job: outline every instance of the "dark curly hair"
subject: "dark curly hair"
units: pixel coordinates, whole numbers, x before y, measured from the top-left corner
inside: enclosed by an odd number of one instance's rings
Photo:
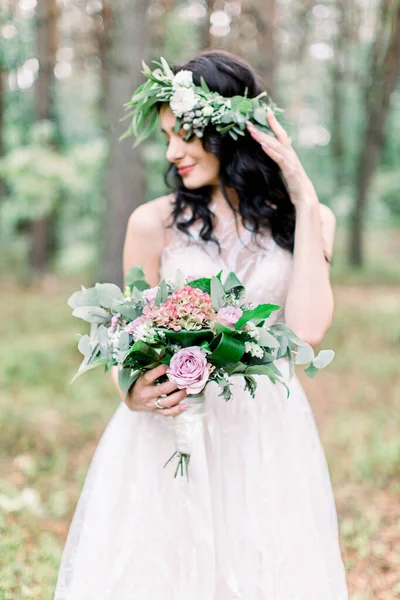
[[[208,126],[203,133],[202,143],[205,150],[216,155],[220,162],[220,185],[221,191],[234,212],[236,211],[229,198],[226,187],[236,189],[239,200],[238,210],[244,227],[253,232],[255,241],[266,229],[270,229],[274,240],[280,246],[293,252],[295,221],[295,211],[278,165],[264,153],[259,143],[252,139],[247,131],[236,141],[227,133],[221,134],[212,126]],[[228,52],[219,50],[205,50],[188,62],[171,67],[174,74],[182,69],[192,71],[194,85],[200,85],[200,79],[202,75],[211,91],[215,91],[226,97],[245,94],[245,89],[248,88],[248,97],[255,97],[265,89],[260,78],[246,61]],[[201,221],[200,237],[205,241],[214,241],[219,245],[213,234],[213,215],[209,207],[211,203],[211,186],[206,186],[196,189],[186,189],[175,165],[171,163],[165,175],[166,184],[174,192],[175,198],[173,206],[171,225],[188,234],[192,223]],[[189,218],[182,218],[186,208],[192,210]],[[161,109],[161,102],[157,108]]]

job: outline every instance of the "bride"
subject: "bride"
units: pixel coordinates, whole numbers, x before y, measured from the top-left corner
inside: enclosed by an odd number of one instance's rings
[[[174,467],[163,468],[165,458],[174,451],[171,417],[185,410],[185,390],[178,390],[172,382],[156,385],[157,378],[166,371],[164,364],[143,374],[123,398],[105,431],[95,452],[67,538],[57,582],[55,600],[347,600],[348,596],[338,537],[337,517],[327,463],[308,401],[296,375],[290,382],[289,399],[283,386],[273,385],[267,377],[257,376],[256,398],[251,398],[239,377],[232,385],[233,397],[228,403],[218,396],[218,388],[211,382],[206,389],[207,416],[204,422],[204,468],[202,473],[191,472],[191,480],[173,477]],[[219,131],[217,118],[202,129],[202,117],[185,104],[190,93],[169,101],[164,98],[154,103],[166,142],[172,193],[138,207],[128,221],[124,252],[124,270],[141,263],[149,284],[156,287],[161,278],[173,279],[178,268],[190,278],[234,271],[246,287],[249,302],[276,302],[282,308],[270,316],[269,322],[284,321],[304,340],[317,347],[332,322],[333,299],[328,270],[334,244],[335,217],[329,208],[319,203],[316,192],[274,111],[268,111],[264,128],[250,119],[239,136]],[[224,51],[205,51],[184,65],[171,68],[176,82],[191,89],[204,79],[210,92],[217,92],[225,99],[240,96],[257,97],[263,89],[250,64]],[[288,361],[280,359],[279,368],[288,379]]]

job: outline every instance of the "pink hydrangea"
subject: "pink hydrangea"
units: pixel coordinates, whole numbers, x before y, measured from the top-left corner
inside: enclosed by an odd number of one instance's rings
[[[143,313],[146,317],[151,319],[155,325],[172,329],[179,332],[181,329],[190,330],[197,330],[209,325],[211,321],[215,319],[215,312],[213,308],[210,295],[197,288],[193,288],[189,286],[185,286],[172,294],[167,301],[163,303],[159,306],[151,305],[144,307]]]
[[[239,320],[242,315],[242,311],[240,308],[233,306],[229,306],[220,308],[216,316],[216,321],[234,330],[235,323]]]
[[[175,383],[179,389],[186,389],[188,394],[197,394],[201,392],[205,386],[208,380],[210,372],[210,366],[207,362],[206,353],[197,346],[191,346],[180,350],[172,357],[167,375],[169,379]]]

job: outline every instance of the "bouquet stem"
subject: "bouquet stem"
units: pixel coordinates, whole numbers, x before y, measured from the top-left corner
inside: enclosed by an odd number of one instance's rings
[[[190,458],[196,433],[203,436],[202,421],[206,413],[205,408],[205,395],[203,391],[201,394],[189,395],[182,401],[189,406],[184,412],[178,415],[173,418],[173,428],[176,450],[164,465],[165,468],[169,462],[178,456],[178,463],[176,468],[174,477],[186,475],[187,480],[189,480],[189,468]]]

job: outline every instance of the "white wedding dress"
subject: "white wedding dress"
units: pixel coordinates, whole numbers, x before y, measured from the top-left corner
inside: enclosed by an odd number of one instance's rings
[[[90,467],[70,529],[59,572],[55,600],[345,600],[348,596],[338,537],[337,515],[326,460],[307,398],[296,376],[291,381],[289,399],[283,385],[273,385],[267,377],[256,376],[258,386],[254,400],[245,392],[242,378],[233,378],[233,399],[227,402],[218,396],[220,390],[211,382],[206,391],[207,415],[203,422],[204,442],[195,446],[190,465],[190,482],[183,477],[174,479],[174,464],[162,467],[175,449],[172,428],[172,418],[152,413],[132,412],[121,402],[103,434]],[[160,276],[174,280],[177,268],[191,276],[204,276],[233,270],[246,286],[248,299],[256,303],[269,302],[284,305],[292,264],[292,254],[277,245],[270,234],[263,235],[263,250],[254,245],[248,231],[238,241],[231,221],[219,235],[222,250],[220,256],[214,243],[203,243],[194,227],[190,243],[186,235],[175,230],[170,243],[163,251]],[[270,322],[283,321],[282,309],[271,315]],[[288,361],[280,359],[278,367],[288,377]]]

